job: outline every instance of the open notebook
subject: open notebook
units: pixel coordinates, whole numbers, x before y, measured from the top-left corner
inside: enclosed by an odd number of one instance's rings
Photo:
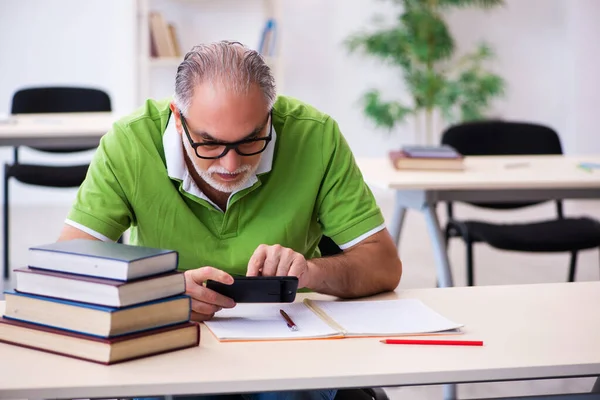
[[[304,302],[285,304],[239,304],[232,309],[225,309],[216,314],[214,319],[204,322],[219,341],[289,340],[298,339],[392,336],[434,334],[454,334],[461,333],[460,329],[463,325],[449,320],[436,312],[417,299],[382,300],[378,301],[322,301],[305,299]],[[297,331],[290,330],[280,313],[280,309],[284,310],[298,327]]]

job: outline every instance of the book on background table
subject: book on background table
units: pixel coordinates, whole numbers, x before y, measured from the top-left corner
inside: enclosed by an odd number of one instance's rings
[[[92,335],[100,337],[112,337],[139,332],[188,321],[190,316],[190,297],[186,295],[175,296],[123,308],[108,307],[21,293],[13,291],[5,291],[5,318],[32,323],[82,334]]]
[[[408,145],[402,147],[401,150],[407,156],[413,158],[436,159],[451,159],[462,158],[462,156],[457,150],[450,146],[446,145],[421,146],[417,145]]]
[[[449,146],[405,146],[399,150],[389,152],[389,157],[395,169],[402,170],[406,169],[413,170],[464,170],[464,157],[453,148]]]
[[[126,281],[176,270],[178,263],[178,253],[175,251],[94,240],[75,239],[38,246],[30,247],[28,251],[28,266],[48,270]]]
[[[143,278],[131,281],[124,281],[78,275],[25,267],[15,269],[16,283],[15,290],[18,292],[112,307],[125,307],[185,293],[185,282],[183,273],[175,271]]]
[[[219,341],[234,341],[316,339],[358,337],[453,334],[460,334],[463,325],[452,321],[439,314],[417,299],[380,300],[374,301],[330,301],[305,299],[304,301],[288,304],[237,304],[233,309],[225,309],[217,313],[213,319],[204,323]],[[285,311],[299,328],[295,331],[290,330],[280,314],[280,309]]]
[[[112,364],[187,348],[198,346],[200,339],[200,331],[197,323],[189,322],[171,326],[109,339],[73,333],[66,331],[18,321],[0,318],[0,342],[98,363],[105,364]]]

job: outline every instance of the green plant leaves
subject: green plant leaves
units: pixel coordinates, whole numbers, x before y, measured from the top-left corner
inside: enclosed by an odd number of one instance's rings
[[[370,32],[364,31],[356,33],[348,37],[344,44],[351,53],[359,53],[379,59],[389,65],[400,68],[404,82],[412,97],[412,104],[407,105],[394,101],[383,101],[378,90],[373,89],[364,94],[362,100],[364,114],[379,127],[390,130],[396,125],[405,121],[407,117],[416,115],[425,110],[429,112],[437,108],[445,120],[450,122],[463,121],[483,118],[493,99],[504,94],[506,84],[502,78],[485,68],[484,63],[494,58],[494,51],[487,43],[482,43],[472,52],[456,57],[455,44],[444,18],[444,13],[452,8],[477,7],[489,9],[503,5],[504,0],[391,0],[401,8],[393,26],[381,26]],[[428,131],[427,137],[432,137]]]
[[[412,109],[405,106],[396,101],[383,101],[380,96],[380,93],[376,90],[371,90],[364,94],[363,99],[364,112],[374,121],[377,127],[391,129],[400,121],[404,120],[406,116],[412,113]]]
[[[400,16],[400,22],[405,27],[406,31],[404,46],[406,46],[408,52],[414,55],[417,62],[424,63],[434,63],[449,58],[454,50],[454,42],[448,30],[446,23],[437,14],[425,9],[418,8],[413,10],[408,10]]]

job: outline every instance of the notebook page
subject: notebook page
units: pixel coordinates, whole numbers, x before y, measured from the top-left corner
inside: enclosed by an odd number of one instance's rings
[[[340,325],[346,329],[348,335],[367,335],[371,336],[431,333],[461,328],[462,324],[451,321],[436,312],[417,299],[399,299],[397,300],[362,301],[310,301],[320,308]]]
[[[216,314],[213,319],[205,322],[206,325],[219,340],[276,340],[324,337],[338,335],[340,334],[329,326],[318,316],[302,303],[268,304],[241,303],[230,309],[224,309]],[[298,327],[298,331],[291,331],[280,313],[280,308],[286,312]]]

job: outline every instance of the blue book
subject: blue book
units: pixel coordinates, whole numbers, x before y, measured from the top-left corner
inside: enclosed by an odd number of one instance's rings
[[[160,249],[109,242],[81,239],[75,239],[38,246],[30,247],[28,253],[28,265],[33,268],[124,281],[128,281],[172,271],[178,267],[178,253],[173,250]]]
[[[122,308],[108,307],[11,291],[5,291],[5,297],[6,305],[4,318],[58,329],[71,332],[104,338],[108,338],[151,330],[156,328],[168,326],[188,321],[190,317],[191,303],[190,297],[186,295],[175,296]]]

